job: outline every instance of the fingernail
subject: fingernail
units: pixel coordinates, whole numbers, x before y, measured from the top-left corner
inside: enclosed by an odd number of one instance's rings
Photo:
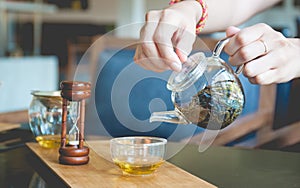
[[[171,68],[171,69],[177,72],[180,72],[182,68],[182,67],[181,63],[173,62],[173,64],[172,62],[170,66]]]

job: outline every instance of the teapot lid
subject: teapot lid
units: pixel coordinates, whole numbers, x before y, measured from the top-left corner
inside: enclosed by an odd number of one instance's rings
[[[170,77],[168,81],[167,88],[172,91],[178,92],[182,91],[186,89],[195,83],[204,72],[206,69],[207,65],[206,56],[201,52],[197,53],[196,53],[189,57],[187,61],[182,65],[182,70],[179,72],[173,72]]]

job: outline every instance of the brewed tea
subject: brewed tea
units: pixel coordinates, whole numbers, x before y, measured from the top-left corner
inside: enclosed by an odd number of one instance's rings
[[[155,160],[145,161],[140,160],[140,161],[135,160],[133,163],[123,160],[118,159],[114,159],[113,161],[116,165],[120,167],[124,174],[135,175],[147,175],[151,174],[155,171],[163,164],[164,160],[162,159],[158,159],[156,158]],[[156,162],[153,162],[154,161]]]

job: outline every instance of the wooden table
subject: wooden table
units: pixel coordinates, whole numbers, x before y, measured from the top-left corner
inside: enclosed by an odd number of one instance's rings
[[[300,187],[300,153],[278,151],[245,149],[228,147],[212,147],[203,153],[197,152],[197,146],[193,145],[189,145],[176,155],[176,156],[169,160],[172,163],[203,179],[220,187],[236,188],[270,188],[268,187],[277,188],[285,188]]]
[[[152,175],[142,177],[140,176],[123,176],[119,168],[110,161],[109,151],[110,150],[108,141],[96,141],[92,143],[100,147],[93,147],[103,151],[107,157],[99,156],[94,150],[90,149],[90,162],[86,165],[73,166],[71,165],[63,165],[58,163],[58,149],[46,149],[41,147],[36,143],[28,143],[26,144],[34,154],[38,156],[42,161],[51,171],[62,179],[67,186],[80,188],[101,187],[122,187],[131,188],[139,187],[156,188],[158,187],[171,188],[175,185],[181,187],[187,186],[188,187],[211,188],[215,188],[215,186],[183,170],[168,162],[166,162]]]
[[[200,183],[203,180],[219,187],[226,187],[230,188],[235,187],[253,187],[257,188],[262,187],[277,187],[281,188],[286,187],[300,187],[300,153],[285,152],[279,151],[255,150],[250,150],[227,147],[212,147],[202,153],[199,153],[196,145],[188,145],[168,161],[186,171],[180,177],[176,177],[179,182],[182,179],[186,178],[185,173],[187,172],[199,177]],[[0,152],[0,187],[27,187],[31,186],[36,187],[38,182],[41,185],[47,184],[50,187],[67,187],[68,183],[56,174],[35,154],[31,150],[24,146],[24,147],[3,152]],[[165,170],[174,168],[168,164]],[[112,171],[116,172],[117,168],[112,167]],[[172,184],[172,187],[178,187],[177,184]],[[54,158],[53,163],[57,164]],[[101,187],[99,184],[94,187]],[[189,186],[192,187],[201,187],[199,186]],[[171,176],[168,181],[173,178]],[[116,178],[121,176],[115,176]]]
[[[0,132],[9,130],[19,128],[20,126],[20,124],[14,123],[16,124],[8,123],[1,123],[0,121]]]

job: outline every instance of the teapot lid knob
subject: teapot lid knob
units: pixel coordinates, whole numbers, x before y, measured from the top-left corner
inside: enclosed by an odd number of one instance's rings
[[[206,56],[201,52],[197,53],[196,53],[189,57],[187,61],[183,64],[182,69],[180,72],[173,72],[170,77],[168,81],[167,88],[172,91],[178,92],[182,91],[186,89],[195,83],[204,72],[206,69],[207,65]]]

